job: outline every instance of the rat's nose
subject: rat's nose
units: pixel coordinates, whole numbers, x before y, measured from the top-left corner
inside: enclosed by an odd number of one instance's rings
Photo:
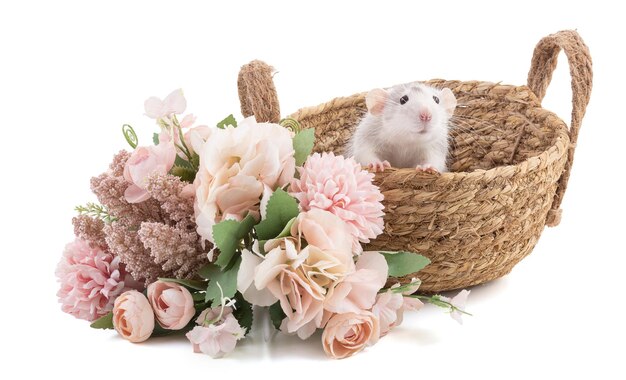
[[[432,118],[432,114],[428,111],[421,111],[420,114],[420,120],[423,121],[430,121]]]

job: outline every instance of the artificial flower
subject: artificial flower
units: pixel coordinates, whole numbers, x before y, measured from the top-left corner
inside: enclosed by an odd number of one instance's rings
[[[65,248],[63,256],[56,269],[56,275],[61,285],[57,294],[62,305],[62,310],[78,318],[92,321],[106,314],[112,310],[114,301],[117,296],[128,289],[128,283],[135,283],[121,264],[119,257],[115,257],[110,253],[97,246],[93,246],[87,241],[78,238],[73,242],[68,244]]]
[[[332,153],[315,153],[308,158],[302,168],[298,168],[301,177],[291,180],[290,193],[299,200],[301,208],[305,211],[316,209],[329,211],[346,222],[352,237],[352,249],[357,255],[362,252],[361,243],[367,243],[383,232],[383,196],[378,187],[371,183],[375,175],[365,170],[352,158],[345,158],[341,156],[336,156]]]
[[[346,276],[342,281],[331,287],[326,297],[324,307],[328,310],[337,313],[358,313],[364,310],[369,310],[374,304],[377,295],[381,288],[385,285],[388,275],[388,266],[386,260],[379,252],[373,251],[369,251],[362,254],[356,264],[356,271]]]
[[[125,179],[129,184],[124,194],[126,200],[130,203],[139,203],[151,198],[146,188],[148,178],[152,175],[157,174],[167,174],[173,166],[176,156],[176,149],[167,133],[160,133],[160,141],[158,145],[145,147],[137,147],[128,160],[125,165],[123,174]]]
[[[184,287],[178,284],[171,282],[167,282],[158,280],[147,287],[147,295],[155,315],[159,323],[163,328],[173,330],[179,330],[185,327],[193,317],[195,313],[194,303],[191,293]]]
[[[168,117],[174,114],[182,114],[186,108],[186,100],[181,89],[177,89],[172,92],[163,100],[157,97],[151,97],[146,100],[144,104],[145,111],[145,115],[153,119],[159,119]]]
[[[322,335],[322,342],[325,353],[331,358],[340,359],[348,357],[364,349],[366,346],[375,344],[380,337],[379,322],[375,315],[368,311],[363,311],[358,313],[350,313],[336,314],[327,322]]]
[[[153,311],[147,298],[141,293],[135,290],[125,291],[115,301],[113,309],[113,325],[117,332],[125,339],[135,343],[143,342],[149,338],[154,330],[155,322]]]
[[[195,212],[198,234],[213,243],[212,226],[225,219],[241,220],[249,213],[259,219],[259,204],[265,185],[273,190],[289,183],[295,174],[295,161],[291,132],[277,124],[267,123],[257,123],[253,116],[243,120],[236,128],[230,127],[214,130],[206,142],[197,147],[197,152],[200,156],[200,167],[195,179],[196,195]]]
[[[205,309],[197,319],[198,326],[197,326],[185,335],[193,345],[193,349],[195,353],[203,353],[215,358],[219,358],[232,351],[235,347],[238,341],[244,337],[246,329],[241,327],[238,321],[232,314],[232,310],[229,306],[222,309],[221,307]]]

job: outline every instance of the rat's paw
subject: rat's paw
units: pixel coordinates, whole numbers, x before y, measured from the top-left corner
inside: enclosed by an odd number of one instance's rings
[[[388,161],[384,160],[385,161],[375,161],[369,164],[368,165],[368,169],[369,169],[375,172],[382,172],[386,169],[391,167],[390,163]]]
[[[420,171],[431,174],[437,174],[439,173],[437,169],[436,169],[431,165],[428,164],[424,165],[417,165],[415,169],[417,170],[415,171]]]

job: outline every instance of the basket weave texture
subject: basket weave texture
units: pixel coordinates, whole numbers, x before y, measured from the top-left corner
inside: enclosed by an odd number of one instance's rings
[[[562,31],[543,38],[535,48],[526,86],[516,86],[476,81],[433,80],[425,82],[439,88],[451,88],[458,100],[450,136],[449,173],[433,174],[407,169],[392,168],[376,174],[375,181],[385,197],[385,229],[383,234],[365,246],[365,250],[406,250],[418,252],[430,258],[432,263],[419,273],[423,291],[436,292],[461,288],[483,283],[505,275],[534,248],[545,225],[556,226],[561,218],[560,204],[566,189],[573,161],[578,134],[592,88],[592,64],[588,49],[576,31]],[[366,112],[364,92],[347,97],[339,97],[318,106],[304,108],[289,116],[299,121],[304,128],[314,128],[316,137],[315,152],[330,151],[341,154],[360,120]],[[258,121],[278,122],[280,113],[276,92],[272,79],[272,68],[260,61],[254,61],[241,68],[238,81],[242,113],[246,116],[255,115]],[[572,91],[572,115],[570,129],[561,119],[540,106],[562,49],[569,60]],[[399,280],[406,283],[414,276],[410,275]]]

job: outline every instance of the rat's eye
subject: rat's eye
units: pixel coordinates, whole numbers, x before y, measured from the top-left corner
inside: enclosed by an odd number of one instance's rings
[[[405,95],[400,98],[400,104],[403,105],[409,100],[408,96],[406,95]]]
[[[436,104],[439,104],[440,101],[438,97],[437,96],[433,96],[433,100],[434,100]]]

